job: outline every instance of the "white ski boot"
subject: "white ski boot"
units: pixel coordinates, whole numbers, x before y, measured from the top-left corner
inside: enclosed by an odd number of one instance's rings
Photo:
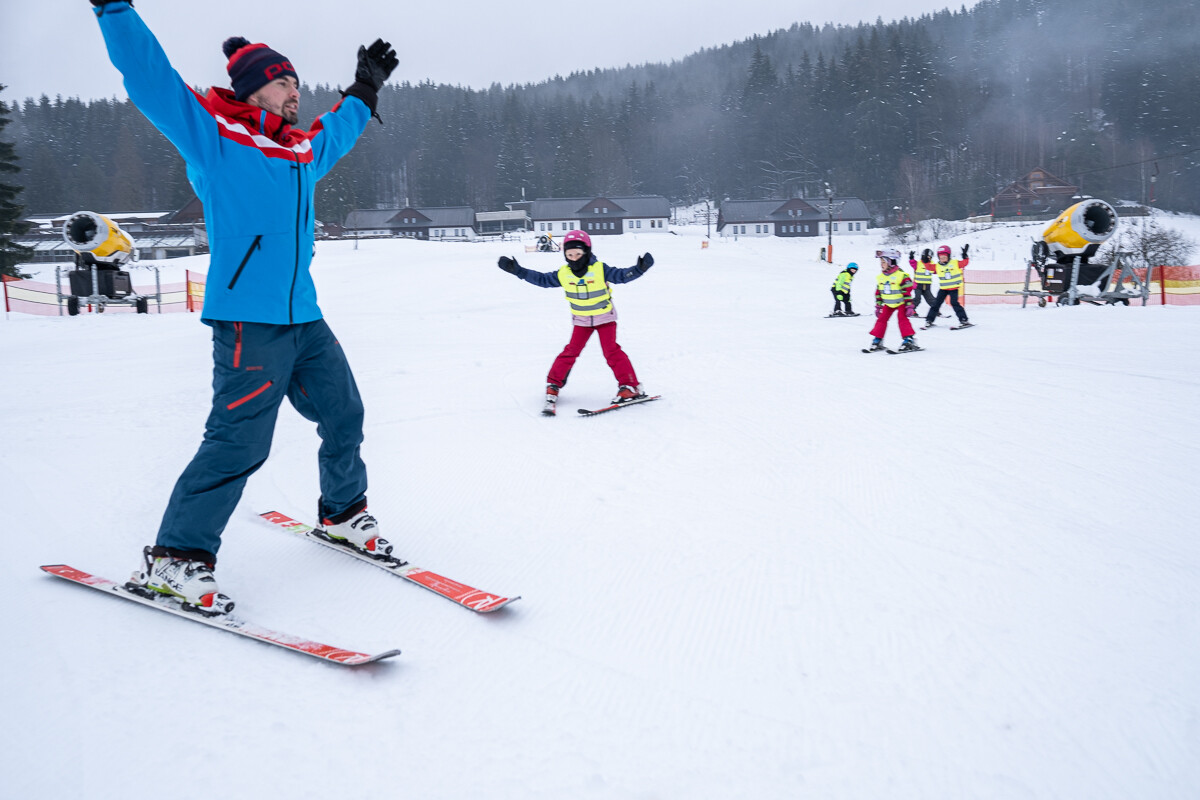
[[[387,540],[379,536],[377,520],[364,508],[338,523],[332,519],[322,519],[318,532],[335,541],[346,544],[375,558],[391,558],[393,547]]]
[[[213,565],[202,560],[169,555],[166,548],[146,546],[143,552],[143,568],[134,572],[128,587],[146,596],[155,593],[178,599],[181,605],[187,610],[199,612],[207,616],[225,614],[233,609],[235,603],[226,595],[221,593],[213,574]]]

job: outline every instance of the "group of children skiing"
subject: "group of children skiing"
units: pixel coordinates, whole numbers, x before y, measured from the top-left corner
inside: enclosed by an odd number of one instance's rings
[[[899,268],[901,253],[893,248],[879,250],[880,273],[876,278],[875,300],[876,321],[871,330],[872,344],[863,352],[874,352],[886,349],[883,344],[889,320],[895,315],[903,343],[896,352],[908,352],[923,349],[916,344],[915,332],[909,318],[918,316],[917,310],[923,298],[929,307],[922,330],[934,327],[943,303],[948,299],[961,327],[971,325],[959,299],[963,283],[963,270],[968,264],[969,245],[963,245],[960,259],[953,259],[950,246],[942,245],[937,250],[936,262],[931,250],[925,248],[918,262],[915,250],[908,253],[912,276]],[[858,270],[858,263],[850,262],[837,276],[831,288],[834,299],[834,312],[828,316],[859,316],[852,309],[850,294],[851,283]],[[933,276],[938,277],[938,291],[935,297],[932,291]]]

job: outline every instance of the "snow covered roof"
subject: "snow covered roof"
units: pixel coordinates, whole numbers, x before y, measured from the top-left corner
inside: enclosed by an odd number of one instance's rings
[[[474,227],[475,221],[475,214],[474,209],[468,206],[453,207],[413,208],[408,210],[414,211],[428,219],[428,223],[421,223],[419,227],[436,226],[451,226]],[[395,219],[392,224],[396,224]]]
[[[362,209],[350,211],[346,216],[344,227],[349,230],[380,229],[393,227],[390,223],[391,219],[398,213],[399,209],[393,208],[389,209]]]

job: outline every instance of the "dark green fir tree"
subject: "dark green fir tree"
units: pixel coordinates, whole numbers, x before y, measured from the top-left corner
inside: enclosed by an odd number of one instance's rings
[[[14,238],[25,230],[22,217],[25,208],[16,201],[23,188],[14,178],[20,170],[14,144],[3,140],[3,130],[9,123],[10,110],[4,102],[0,100],[0,274],[12,277],[26,277],[17,270],[16,265],[27,259],[31,251],[17,244]],[[0,83],[0,93],[6,87]]]

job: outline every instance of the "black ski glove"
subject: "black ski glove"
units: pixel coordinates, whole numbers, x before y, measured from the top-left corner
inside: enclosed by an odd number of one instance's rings
[[[499,257],[498,264],[499,268],[511,274],[515,275],[520,267],[519,263],[515,259],[505,256]]]
[[[92,5],[95,7],[100,8],[108,4],[116,2],[127,2],[133,8],[133,4],[132,0],[90,0]]]
[[[378,39],[368,48],[362,45],[358,50],[358,60],[355,76],[355,82],[343,91],[343,95],[356,97],[367,105],[373,117],[381,120],[376,112],[379,91],[398,63],[398,58],[390,43]]]
[[[639,274],[643,274],[653,266],[654,262],[654,257],[649,253],[647,253],[643,256],[639,256],[636,264]]]
[[[913,251],[909,251],[909,252],[908,256],[910,261],[916,260],[915,259],[915,250]]]
[[[961,259],[967,259],[968,257],[969,244],[964,244],[961,250]]]
[[[358,53],[358,63],[355,75],[356,81],[368,84],[373,89],[378,92],[398,64],[398,58],[396,53],[389,43],[378,38],[370,47],[360,46]]]

